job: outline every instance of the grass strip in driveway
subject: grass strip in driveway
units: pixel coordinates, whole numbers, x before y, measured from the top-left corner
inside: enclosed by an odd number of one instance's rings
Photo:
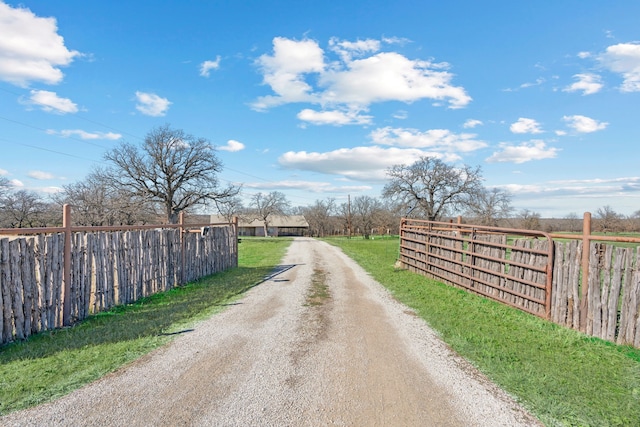
[[[94,315],[72,327],[34,335],[27,340],[6,345],[0,348],[0,415],[53,400],[107,374],[165,344],[177,335],[189,332],[196,322],[203,320],[221,310],[267,276],[282,258],[291,239],[243,239],[239,246],[239,268],[216,274],[178,288],[143,299],[133,304],[117,307],[107,312]]]
[[[627,346],[620,346],[567,329],[507,306],[407,271],[393,269],[398,253],[398,238],[373,240],[336,238],[326,240],[339,247],[389,290],[400,301],[415,310],[417,314],[426,320],[454,350],[472,363],[497,384],[516,398],[526,408],[548,426],[640,426],[640,350]]]

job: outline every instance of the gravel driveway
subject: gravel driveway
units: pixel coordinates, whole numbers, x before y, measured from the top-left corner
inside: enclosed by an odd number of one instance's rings
[[[356,264],[339,250],[323,242],[298,237],[290,247],[278,272],[219,314],[200,324],[171,343],[136,362],[57,401],[0,418],[0,425],[15,426],[433,426],[535,426],[541,425],[509,397],[449,349],[422,320],[392,298]]]

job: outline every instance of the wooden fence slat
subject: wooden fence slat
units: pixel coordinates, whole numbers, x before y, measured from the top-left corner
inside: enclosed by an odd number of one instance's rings
[[[55,238],[52,236],[48,236],[45,240],[45,262],[46,266],[44,278],[45,282],[45,300],[47,323],[47,328],[52,329],[57,326],[55,322],[54,294],[54,287],[55,279],[53,276],[53,247]]]
[[[638,263],[640,260],[640,249],[637,249],[635,258],[632,252],[628,256],[625,268],[624,281],[622,288],[622,301],[620,309],[620,323],[618,336],[616,342],[619,344],[632,344],[634,339],[635,319],[635,315],[637,311],[636,296],[638,286]]]
[[[600,286],[600,304],[601,322],[601,326],[597,336],[601,338],[605,339],[608,328],[608,321],[609,317],[608,310],[609,299],[612,285],[613,261],[613,245],[605,245],[601,271],[602,279]]]
[[[53,283],[52,300],[52,305],[54,320],[54,324],[58,327],[63,326],[63,302],[62,298],[63,294],[63,277],[64,273],[63,268],[63,262],[64,234],[60,233],[53,236],[54,248],[51,254],[52,266],[52,270],[53,274],[51,279]]]
[[[32,310],[31,333],[32,335],[38,333],[41,329],[41,305],[40,301],[41,285],[39,274],[40,269],[39,266],[40,262],[38,242],[37,236],[33,236],[31,239],[31,247],[33,259],[33,263],[31,266],[31,274],[33,286],[32,289]]]
[[[23,294],[24,320],[24,326],[25,336],[27,337],[31,335],[33,327],[34,284],[33,269],[34,261],[33,242],[33,238],[26,239],[19,239],[22,253],[21,262]]]
[[[0,319],[0,345],[13,340],[13,326],[11,310],[11,300],[9,288],[10,279],[9,260],[9,247],[7,238],[0,238]]]
[[[579,241],[573,241],[572,243],[570,271],[570,288],[571,292],[568,300],[569,306],[572,312],[572,320],[571,327],[578,330],[580,326],[580,307],[581,303],[580,284],[580,271],[583,248]]]
[[[588,289],[587,314],[586,333],[589,335],[594,335],[594,331],[598,331],[600,327],[599,311],[600,301],[599,270],[598,265],[600,261],[598,254],[600,245],[597,243],[591,243],[589,250],[589,277],[587,285]]]
[[[623,279],[623,273],[627,260],[628,251],[623,248],[616,248],[615,253],[615,258],[609,291],[607,310],[607,328],[604,332],[604,339],[615,342],[615,335],[618,328],[618,317],[621,287]]]
[[[567,251],[569,246],[561,243],[555,245],[554,250],[554,266],[553,275],[554,279],[553,283],[552,304],[552,321],[565,326],[567,321],[568,297],[568,289],[567,282],[569,266],[567,260],[568,256]]]
[[[25,339],[24,322],[24,312],[21,271],[20,264],[20,260],[22,256],[20,245],[20,239],[9,242],[10,258],[11,284],[11,297],[13,309],[13,314],[16,339]]]

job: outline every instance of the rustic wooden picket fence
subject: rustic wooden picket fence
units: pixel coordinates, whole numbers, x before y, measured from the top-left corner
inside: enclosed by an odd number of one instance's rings
[[[0,237],[0,344],[27,337],[36,333],[72,324],[92,314],[109,309],[116,305],[129,303],[158,292],[162,292],[199,278],[237,266],[237,224],[185,224],[181,215],[181,224],[129,227],[70,227],[70,215],[65,227],[41,229],[0,230],[0,234],[30,234],[26,235]]]
[[[602,241],[628,241],[640,243],[640,239],[591,235],[590,213],[585,213],[583,235],[551,235],[541,232],[403,219],[401,226],[400,261],[403,266],[411,270],[501,302],[557,323],[612,342],[640,347],[640,248],[620,248]]]
[[[588,268],[587,283],[583,287],[581,265],[583,248],[580,241],[555,242],[552,321],[596,337],[620,344],[628,344],[640,348],[640,248],[622,248],[600,242],[591,242],[588,247]]]

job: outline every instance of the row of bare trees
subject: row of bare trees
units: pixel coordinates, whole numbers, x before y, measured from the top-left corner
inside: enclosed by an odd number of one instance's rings
[[[264,225],[266,236],[272,216],[286,214],[303,214],[311,226],[311,234],[321,236],[338,232],[368,236],[372,233],[382,234],[395,231],[402,216],[439,220],[463,216],[466,221],[484,225],[501,226],[552,231],[579,231],[581,220],[575,213],[553,223],[526,209],[514,214],[510,193],[501,189],[484,187],[481,167],[453,166],[435,157],[424,157],[410,165],[396,165],[387,170],[388,179],[380,198],[359,196],[338,205],[335,199],[317,200],[313,205],[293,208],[283,193],[277,191],[253,194],[245,207],[240,196],[241,187],[236,185],[221,186],[218,177],[222,167],[214,148],[206,139],[192,136],[179,129],[164,125],[151,130],[139,146],[125,142],[105,154],[105,166],[94,170],[82,181],[64,186],[62,191],[45,200],[38,193],[12,188],[8,180],[0,176],[0,227],[35,227],[61,224],[61,204],[70,204],[74,210],[73,218],[77,225],[129,225],[163,221],[176,223],[180,212],[205,208],[210,212],[216,210],[230,222],[234,216],[260,220]],[[598,209],[594,216],[596,230],[605,232],[640,231],[640,210],[629,217],[616,213],[609,205]]]

